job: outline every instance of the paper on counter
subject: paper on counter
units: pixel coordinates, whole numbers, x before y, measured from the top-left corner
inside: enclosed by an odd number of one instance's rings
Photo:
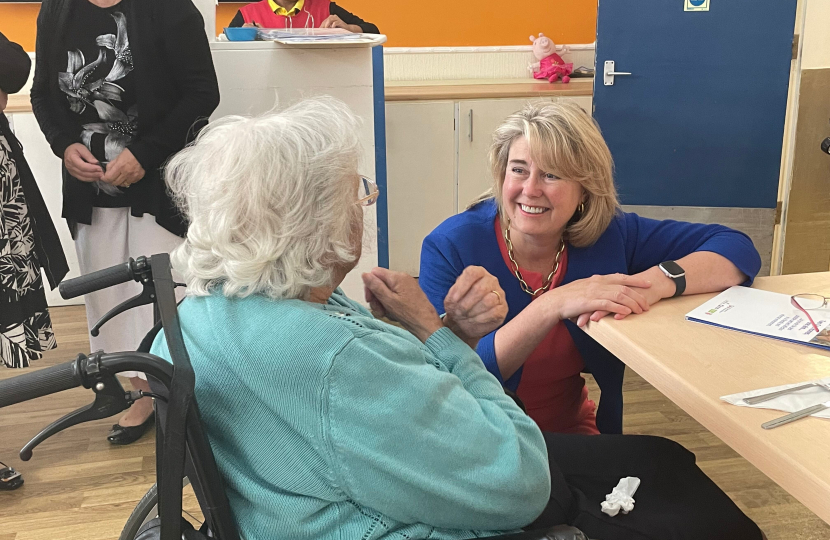
[[[826,309],[811,310],[811,314],[818,328],[817,333],[804,313],[792,305],[790,295],[739,286],[734,286],[721,293],[685,315],[688,320],[724,328],[830,350],[830,310]]]

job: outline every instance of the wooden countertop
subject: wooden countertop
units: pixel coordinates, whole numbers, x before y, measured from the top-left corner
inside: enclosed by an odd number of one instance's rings
[[[387,102],[398,101],[427,100],[509,98],[557,96],[591,96],[593,88],[593,78],[572,79],[568,84],[542,82],[531,79],[524,80],[498,81],[390,81],[385,84],[385,98]]]
[[[7,106],[4,112],[7,113],[24,113],[32,111],[29,94],[14,94],[9,96]]]

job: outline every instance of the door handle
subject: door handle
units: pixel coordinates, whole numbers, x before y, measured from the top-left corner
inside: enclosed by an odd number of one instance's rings
[[[469,131],[468,136],[469,142],[473,142],[473,111],[474,110],[470,109],[468,114],[469,126],[468,124]]]
[[[615,67],[615,61],[611,60],[604,61],[604,85],[608,86],[610,85],[614,85],[614,76],[620,76],[633,75],[629,72],[618,72],[614,71]]]

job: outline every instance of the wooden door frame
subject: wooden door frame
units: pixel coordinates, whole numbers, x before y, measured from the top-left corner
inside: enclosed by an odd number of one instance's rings
[[[789,86],[785,126],[782,149],[782,161],[779,185],[778,205],[776,215],[776,225],[773,238],[773,246],[770,275],[782,275],[786,237],[787,218],[794,167],[794,155],[799,103],[799,97],[802,69],[801,65],[804,39],[804,32],[806,17],[806,9],[808,0],[797,0],[797,7],[794,49],[795,56],[791,74],[791,82]]]

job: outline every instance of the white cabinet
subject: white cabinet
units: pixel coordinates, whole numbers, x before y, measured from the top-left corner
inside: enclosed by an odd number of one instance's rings
[[[580,106],[587,112],[592,115],[593,114],[592,95],[584,95],[582,96],[567,96],[559,97],[558,100],[559,103],[572,102]]]
[[[591,96],[562,97],[458,100],[395,101],[386,103],[386,114],[389,265],[391,269],[418,275],[421,244],[425,236],[445,219],[459,212],[491,186],[493,182],[488,163],[488,153],[494,130],[509,115],[519,110],[529,101],[574,101],[591,113]]]
[[[386,107],[388,228],[390,268],[418,276],[421,243],[426,235],[445,219],[455,213],[455,137],[454,118],[455,104],[451,101],[431,101],[427,102],[389,102]]]

